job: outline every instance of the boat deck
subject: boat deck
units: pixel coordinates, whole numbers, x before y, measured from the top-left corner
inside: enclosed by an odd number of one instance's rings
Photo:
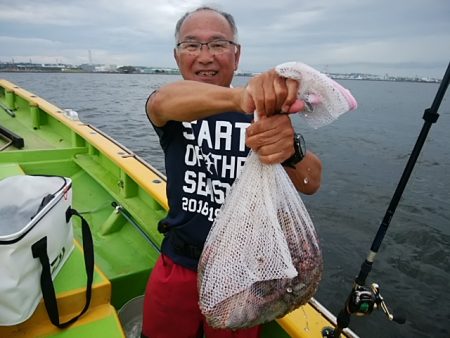
[[[145,188],[152,189],[151,193],[165,193],[165,181],[154,169],[148,177],[157,183],[148,182],[144,188],[134,180],[124,168],[128,168],[135,176],[151,170],[138,159],[128,150],[112,141],[93,127],[78,121],[69,120],[59,108],[17,87],[13,87],[14,93],[14,117],[0,111],[0,126],[23,138],[24,147],[20,149],[10,146],[0,152],[0,178],[14,174],[43,175],[56,175],[70,177],[73,183],[73,207],[82,213],[91,226],[94,238],[96,263],[102,270],[113,285],[112,294],[112,302],[118,309],[130,298],[142,294],[149,274],[158,254],[134,226],[114,209],[113,202],[123,206],[141,228],[158,244],[162,238],[156,230],[157,221],[165,215],[165,209]],[[74,220],[75,237],[81,241],[81,225]],[[0,94],[0,104],[9,106],[7,99],[7,90]],[[160,185],[161,189],[155,189],[147,184]],[[133,289],[126,286],[133,282]],[[1,147],[6,141],[0,140]],[[47,114],[48,110],[55,114]]]

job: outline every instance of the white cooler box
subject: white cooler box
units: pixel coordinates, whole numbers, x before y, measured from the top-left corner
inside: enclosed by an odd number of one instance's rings
[[[41,276],[42,266],[38,258],[33,258],[32,246],[40,241],[46,241],[47,251],[50,264],[51,276],[53,280],[74,248],[73,233],[70,217],[67,213],[71,206],[72,198],[72,187],[70,178],[54,176],[30,176],[23,175],[9,177],[0,181],[0,325],[15,325],[28,319],[33,313],[42,297],[41,286]]]

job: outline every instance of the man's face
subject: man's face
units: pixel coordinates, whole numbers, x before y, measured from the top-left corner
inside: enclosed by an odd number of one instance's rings
[[[206,45],[203,45],[198,55],[183,52],[183,51],[175,47],[174,54],[175,58],[181,73],[184,79],[198,81],[228,87],[231,83],[234,73],[238,66],[240,51],[240,46],[230,46],[229,50],[223,53],[215,55],[211,53]],[[214,11],[206,10],[193,13],[185,19],[180,29],[179,38],[178,42],[189,41],[193,41],[205,43],[215,40],[228,40],[233,41],[233,32],[227,20],[222,16]]]

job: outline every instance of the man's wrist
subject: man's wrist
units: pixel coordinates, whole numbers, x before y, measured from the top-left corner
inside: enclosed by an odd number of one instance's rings
[[[294,154],[289,158],[280,164],[284,166],[290,167],[295,169],[295,166],[301,161],[302,161],[306,154],[306,146],[305,141],[302,135],[298,133],[297,132],[294,136]]]

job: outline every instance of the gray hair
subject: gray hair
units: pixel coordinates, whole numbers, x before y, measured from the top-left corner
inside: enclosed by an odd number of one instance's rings
[[[207,6],[202,6],[190,12],[187,12],[177,21],[175,31],[175,39],[177,43],[178,41],[181,27],[187,17],[188,17],[192,14],[200,11],[207,10],[213,11],[219,14],[225,18],[229,24],[231,29],[233,33],[233,38],[234,42],[237,42],[238,37],[238,33],[236,24],[234,19],[232,15],[226,12]]]

